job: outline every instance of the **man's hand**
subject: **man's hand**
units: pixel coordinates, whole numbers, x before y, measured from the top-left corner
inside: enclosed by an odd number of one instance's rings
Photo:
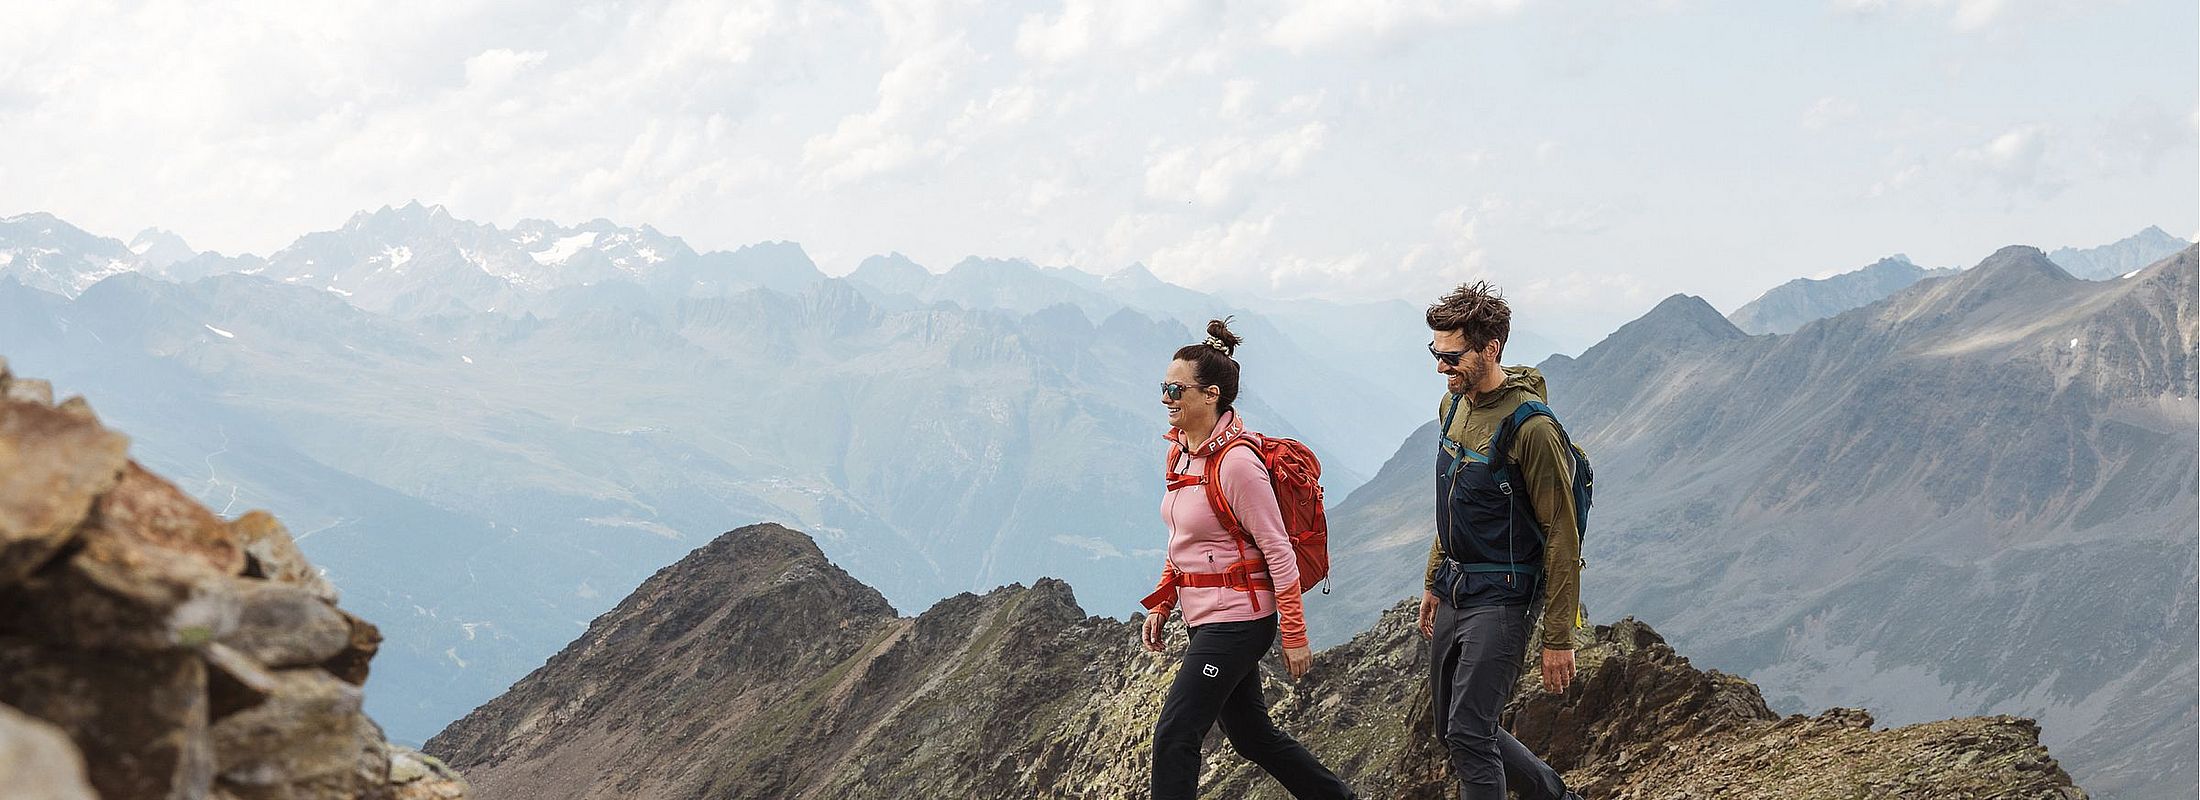
[[[1142,632],[1142,638],[1144,645],[1149,651],[1158,653],[1164,650],[1163,634],[1168,614],[1168,609],[1148,614]]]
[[[1285,647],[1282,651],[1284,661],[1290,677],[1295,681],[1301,679],[1309,671],[1311,664],[1310,647]]]
[[[1571,649],[1556,649],[1544,648],[1542,652],[1541,666],[1543,686],[1546,691],[1555,694],[1563,694],[1571,683],[1576,673],[1575,654]]]
[[[1433,639],[1435,613],[1437,609],[1438,597],[1432,592],[1425,591],[1419,609],[1419,616],[1418,625],[1421,635],[1426,639]]]

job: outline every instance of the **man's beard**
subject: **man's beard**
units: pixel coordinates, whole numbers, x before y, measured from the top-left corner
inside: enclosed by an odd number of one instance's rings
[[[1456,370],[1448,374],[1449,388],[1456,394],[1470,393],[1485,380],[1488,374],[1489,366],[1479,360],[1470,358],[1462,361]]]

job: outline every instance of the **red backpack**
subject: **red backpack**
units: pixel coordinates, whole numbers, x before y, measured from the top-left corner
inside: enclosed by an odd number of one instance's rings
[[[1172,445],[1166,467],[1170,489],[1202,484],[1218,488],[1221,461],[1231,447],[1244,446],[1252,448],[1270,474],[1272,485],[1297,564],[1302,593],[1327,578],[1330,562],[1327,547],[1328,528],[1319,478],[1321,470],[1318,458],[1307,446],[1297,440],[1240,431],[1205,460],[1204,475],[1182,475],[1174,472],[1175,463],[1184,455],[1182,445]],[[1205,493],[1217,518],[1244,546],[1254,540],[1235,515],[1222,491],[1212,490]],[[1185,582],[1184,575],[1172,569],[1163,577],[1162,585],[1143,603],[1150,609],[1165,598],[1171,602],[1177,585],[1197,585]],[[1252,561],[1231,567],[1241,575],[1228,585],[1250,592],[1256,588],[1269,588],[1266,581],[1248,582],[1243,574],[1260,562]]]

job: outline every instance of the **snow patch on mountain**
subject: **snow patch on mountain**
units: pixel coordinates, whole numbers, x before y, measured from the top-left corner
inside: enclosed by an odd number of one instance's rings
[[[537,263],[547,266],[565,263],[582,249],[592,246],[598,237],[597,232],[583,232],[571,236],[563,237],[555,241],[548,249],[530,252],[530,254]]]

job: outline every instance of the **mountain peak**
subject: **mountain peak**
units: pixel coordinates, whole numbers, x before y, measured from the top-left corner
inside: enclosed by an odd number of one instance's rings
[[[2157,225],[2150,225],[2136,233],[2108,244],[2082,249],[2066,246],[2055,250],[2047,257],[2073,275],[2082,279],[2101,280],[2115,278],[2145,267],[2177,252],[2192,243],[2165,231]]]
[[[128,243],[129,250],[142,258],[146,266],[156,270],[162,270],[172,264],[188,260],[197,254],[182,237],[168,230],[157,228],[147,228],[134,236]]]
[[[1649,312],[1629,325],[1675,329],[1691,329],[1714,338],[1736,338],[1745,335],[1722,315],[1708,301],[1697,295],[1675,294],[1662,301]]]
[[[2070,273],[2051,260],[2039,248],[2027,245],[2010,245],[1999,249],[1966,273],[1965,277],[1969,282],[2032,280],[2067,281],[2075,279]]]

